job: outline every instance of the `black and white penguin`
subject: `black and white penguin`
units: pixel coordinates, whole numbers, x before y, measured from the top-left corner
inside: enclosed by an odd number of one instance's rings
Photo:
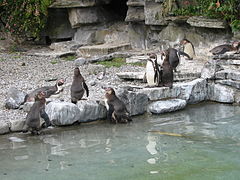
[[[50,119],[49,118],[45,111],[45,105],[46,101],[45,96],[46,98],[46,93],[43,91],[39,91],[35,96],[35,101],[33,105],[27,115],[25,123],[23,128],[23,132],[25,132],[29,131],[33,134],[39,134],[42,127],[41,123],[41,119],[42,117],[45,122],[44,127],[47,127],[51,125]]]
[[[86,91],[86,95],[87,97],[89,96],[89,92],[88,87],[86,84],[84,79],[80,72],[80,70],[77,66],[74,70],[73,82],[72,83],[70,91],[71,89],[71,102],[75,104],[77,104],[77,101],[82,99],[83,96]]]
[[[111,121],[109,122],[116,123],[126,123],[132,121],[132,120],[126,107],[124,103],[117,97],[113,88],[106,88],[105,91],[105,105],[107,109],[107,119]]]
[[[214,55],[216,55],[223,54],[227,52],[234,51],[238,52],[240,47],[240,42],[235,41],[231,44],[226,44],[220,45],[215,47],[208,52],[210,52]]]
[[[180,43],[183,47],[183,52],[189,55],[189,60],[191,60],[196,56],[195,53],[195,49],[193,44],[189,40],[184,38],[184,39],[180,41]]]
[[[45,98],[49,98],[50,96],[54,97],[58,97],[63,91],[63,87],[62,87],[65,81],[64,79],[59,79],[54,86],[44,86],[36,89],[31,92],[25,96],[25,102],[33,102],[35,101],[35,97],[38,93],[42,91],[45,92]]]

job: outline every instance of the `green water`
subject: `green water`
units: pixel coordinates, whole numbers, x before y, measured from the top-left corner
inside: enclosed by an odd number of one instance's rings
[[[156,180],[221,180],[236,180],[240,178],[240,107],[220,104],[201,104],[190,106],[184,110],[173,113],[156,116],[147,115],[133,118],[133,123],[129,124],[121,124],[115,125],[103,122],[60,128],[49,129],[39,136],[35,136],[19,133],[11,134],[0,136],[0,180],[92,180]]]

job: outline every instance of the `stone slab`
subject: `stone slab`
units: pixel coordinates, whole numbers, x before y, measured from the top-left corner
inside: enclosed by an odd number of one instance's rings
[[[225,21],[221,19],[212,19],[204,17],[194,16],[190,17],[187,21],[187,23],[191,25],[191,26],[198,27],[210,28],[225,29],[227,26]]]

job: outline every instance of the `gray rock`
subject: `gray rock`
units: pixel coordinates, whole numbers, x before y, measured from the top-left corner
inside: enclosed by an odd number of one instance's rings
[[[105,4],[109,4],[110,2],[110,0],[93,0],[95,1],[89,0],[66,0],[68,1],[64,0],[57,0],[53,2],[50,6],[50,8],[66,8],[83,7],[88,7],[100,5]]]
[[[95,86],[96,85],[96,81],[95,80],[92,80],[88,81],[88,84],[92,86]]]
[[[145,2],[144,12],[145,14],[145,24],[150,25],[167,25],[167,23],[164,19],[163,14],[163,4],[159,3],[151,2]]]
[[[11,87],[8,91],[7,98],[5,103],[5,107],[9,109],[16,109],[20,107],[20,106],[24,101],[26,95],[27,94],[23,92],[14,87]]]
[[[162,87],[146,88],[140,89],[139,92],[147,95],[150,101],[154,101],[163,99],[168,98],[175,98],[179,96],[181,92],[181,87],[179,86],[173,86],[173,88],[171,89],[167,87]]]
[[[76,67],[77,65],[77,67],[80,66],[81,66],[85,64],[86,63],[86,59],[84,58],[80,58],[82,57],[78,58],[74,61]]]
[[[161,114],[163,113],[176,111],[181,109],[185,108],[187,103],[186,100],[178,99],[172,99],[168,100],[164,100],[150,103],[148,107],[148,111],[155,114]]]
[[[218,80],[214,82],[224,85],[227,85],[235,88],[240,89],[240,81],[226,80]]]
[[[67,102],[50,102],[46,107],[46,112],[48,115],[51,121],[54,125],[70,125],[78,121],[79,119],[80,112],[79,108],[75,104]]]
[[[129,80],[143,80],[145,73],[146,72],[119,72],[121,73],[116,73],[117,76],[122,79]]]
[[[0,121],[0,134],[5,134],[10,132],[9,124],[8,123],[4,121]]]
[[[192,26],[199,27],[214,28],[218,28],[223,29],[227,27],[226,21],[221,19],[212,19],[204,17],[194,16],[190,17],[187,21],[187,23],[188,23]]]
[[[22,131],[25,123],[25,119],[21,119],[17,120],[10,120],[10,131],[13,132],[17,132]]]
[[[61,42],[57,42],[53,43],[48,47],[51,49],[55,51],[62,51],[67,52],[72,51],[76,51],[81,45],[75,41],[65,41]]]
[[[211,60],[207,62],[204,66],[201,72],[201,78],[208,79],[214,79],[215,77],[215,73],[218,71],[222,70],[223,68],[218,64],[217,63],[215,60]]]
[[[178,97],[182,99],[184,99],[189,103],[191,104],[200,102],[205,100],[207,96],[207,80],[205,79],[199,79],[201,78],[194,80],[190,82],[182,83],[175,86],[179,86],[180,89],[181,87],[181,92],[179,96]]]
[[[87,122],[102,119],[106,118],[107,112],[106,108],[102,104],[98,103],[95,101],[79,101],[77,105],[80,111],[79,115],[78,116],[78,121],[81,122]]]
[[[106,67],[102,65],[98,64],[100,65],[96,64],[89,64],[88,69],[88,73],[91,75],[96,75],[103,72],[105,75],[106,71]]]
[[[128,7],[127,15],[126,16],[125,21],[128,22],[136,22],[143,21],[145,20],[144,7]]]
[[[126,107],[128,110],[131,116],[136,115],[144,114],[146,111],[148,102],[148,98],[146,94],[141,93],[137,92],[129,91],[123,88],[124,89],[120,89],[117,91],[117,95],[121,101],[122,100],[125,103]]]
[[[232,103],[234,102],[234,98],[235,94],[236,93],[234,89],[227,86],[222,85],[218,84],[209,84],[208,87],[208,94],[207,99],[213,101],[224,103]]]

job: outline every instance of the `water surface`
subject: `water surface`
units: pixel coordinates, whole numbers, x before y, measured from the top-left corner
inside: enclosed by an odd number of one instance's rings
[[[234,180],[239,179],[240,175],[240,107],[221,104],[206,103],[202,104],[189,106],[184,110],[173,113],[155,116],[151,115],[138,116],[133,118],[133,123],[113,125],[103,121],[95,123],[77,125],[76,126],[48,129],[41,136],[33,136],[26,134],[19,133],[4,135],[0,136],[0,179],[3,180],[70,180],[74,179],[85,180],[146,180],[150,179],[177,180],[192,180],[215,179],[219,180],[223,179]]]

